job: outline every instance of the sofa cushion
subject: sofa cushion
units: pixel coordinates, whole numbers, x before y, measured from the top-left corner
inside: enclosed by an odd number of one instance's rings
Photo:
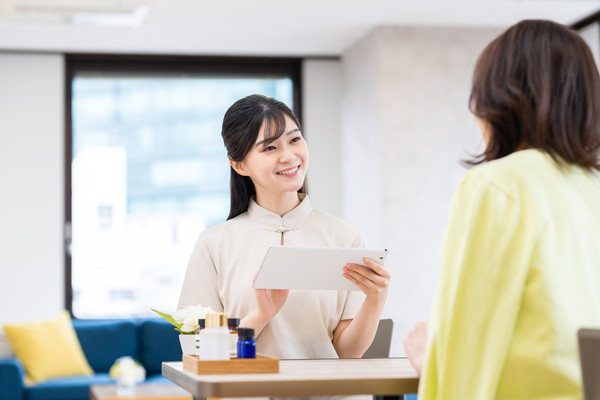
[[[137,328],[135,323],[129,320],[73,320],[73,325],[89,364],[95,372],[107,373],[117,358],[124,356],[129,356],[137,360],[138,358],[138,349]]]
[[[21,362],[16,359],[17,358],[0,358],[0,399],[5,400],[23,400],[24,396],[24,383],[23,378],[25,374],[24,368]]]
[[[140,361],[146,370],[148,375],[161,374],[161,363],[165,361],[181,361],[182,357],[181,347],[179,343],[179,334],[169,322],[161,319],[148,319],[141,322],[140,333]]]
[[[16,325],[5,325],[4,329],[6,336],[12,347],[17,358],[23,363],[28,377],[34,382],[42,381],[51,378],[76,375],[91,375],[93,371],[88,364],[72,325],[69,313],[65,311],[51,319],[37,321]]]
[[[27,389],[27,400],[89,400],[89,395],[90,385],[103,384],[114,384],[114,380],[110,379],[107,373],[100,373],[89,376],[85,376],[67,377],[52,379],[32,386]]]

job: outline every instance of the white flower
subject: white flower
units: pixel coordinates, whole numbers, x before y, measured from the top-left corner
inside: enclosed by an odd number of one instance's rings
[[[214,311],[209,307],[204,307],[201,305],[197,305],[193,306],[191,305],[176,311],[173,315],[174,320],[181,325],[180,330],[185,333],[192,333],[196,331],[198,327],[198,319],[202,319],[206,317],[207,314]]]
[[[137,383],[144,381],[146,373],[144,368],[140,363],[135,361],[130,356],[125,356],[117,359],[110,369],[109,373],[111,378],[117,379],[122,383],[128,386],[131,386]]]

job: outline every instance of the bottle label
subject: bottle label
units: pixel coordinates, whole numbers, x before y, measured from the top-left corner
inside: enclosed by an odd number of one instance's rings
[[[254,340],[246,340],[242,341],[238,341],[237,344],[237,354],[238,358],[256,358],[256,344]]]
[[[204,329],[200,332],[201,336],[200,349],[200,360],[229,360],[229,334],[227,330],[223,330],[218,327],[209,327]]]
[[[195,344],[196,354],[199,358],[200,356],[200,335],[198,332],[195,336]]]
[[[230,358],[237,358],[237,343],[238,339],[237,334],[230,334],[229,337],[230,335],[229,341],[230,339],[229,346],[229,350]]]

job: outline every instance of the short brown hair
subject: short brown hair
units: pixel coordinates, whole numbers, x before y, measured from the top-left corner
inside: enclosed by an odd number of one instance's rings
[[[550,21],[538,20],[524,20],[511,27],[488,45],[477,60],[470,98],[470,108],[473,114],[485,121],[490,129],[490,139],[484,152],[467,163],[476,164],[500,158],[524,148],[535,148],[545,151],[556,160],[560,158],[569,163],[578,165],[588,169],[600,169],[600,79],[596,65],[590,50],[581,37],[572,29]]]

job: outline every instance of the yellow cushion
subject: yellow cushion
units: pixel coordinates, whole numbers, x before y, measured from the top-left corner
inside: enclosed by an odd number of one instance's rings
[[[4,332],[16,356],[23,364],[29,379],[33,382],[37,382],[51,378],[66,376],[85,375],[94,374],[86,359],[70,319],[69,312],[65,311],[53,319],[17,325],[4,325]]]

